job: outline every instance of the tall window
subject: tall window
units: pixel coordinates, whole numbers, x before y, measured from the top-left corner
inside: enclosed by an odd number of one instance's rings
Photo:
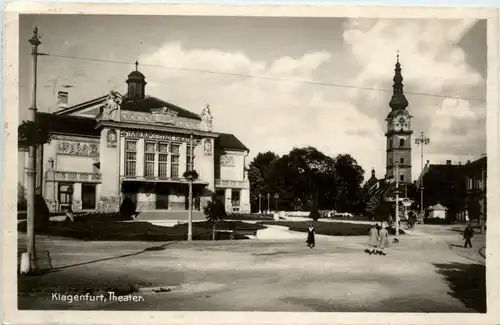
[[[156,143],[152,142],[145,142],[145,163],[144,167],[145,169],[144,173],[145,177],[154,177],[155,158],[156,148]]]
[[[194,170],[194,161],[195,157],[194,152],[194,145],[192,146],[191,147],[188,143],[186,153],[186,160],[187,166],[186,170]]]
[[[404,176],[402,173],[400,176],[400,181],[403,182],[404,180]]]
[[[164,143],[159,143],[158,146],[158,153],[159,151],[158,158],[158,176],[164,178],[168,177],[168,144]]]
[[[179,178],[179,167],[180,149],[180,145],[176,144],[171,144],[170,148],[171,160],[171,178]]]
[[[404,147],[405,143],[405,140],[404,139],[400,139],[399,144],[400,147]]]
[[[400,164],[404,164],[404,158],[402,157],[400,157]]]
[[[136,176],[136,157],[137,155],[136,148],[137,141],[133,140],[126,140],[125,147],[125,175],[128,176]]]

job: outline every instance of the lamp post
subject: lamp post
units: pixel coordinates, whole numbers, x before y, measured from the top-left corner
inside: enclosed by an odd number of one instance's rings
[[[269,213],[270,209],[270,197],[271,197],[270,193],[267,193],[267,202],[268,200],[267,204],[268,202],[267,207],[267,213]]]
[[[189,198],[188,207],[188,232],[187,239],[188,241],[192,241],[192,217],[193,183],[193,175],[192,173],[194,169],[192,168],[193,166],[193,135],[191,132],[190,136],[189,149],[188,148],[189,152],[190,161],[188,167],[188,171],[190,172],[188,176],[188,183],[189,189],[188,200]]]
[[[262,194],[260,193],[258,194],[259,200],[259,214],[262,214],[261,206],[262,204]]]
[[[35,242],[35,206],[36,170],[36,149],[37,147],[35,143],[31,143],[29,147],[28,166],[26,173],[27,179],[27,251],[23,255],[21,259],[21,273],[29,273],[36,272],[37,268]],[[33,76],[32,93],[32,104],[29,110],[29,116],[28,121],[32,122],[36,122],[36,113],[37,109],[36,105],[37,95],[37,69],[38,47],[41,43],[39,34],[38,33],[38,27],[34,27],[32,37],[28,40],[32,47],[31,55],[32,57],[32,72]]]
[[[395,208],[396,236],[396,237],[399,241],[399,164],[400,163],[396,162],[395,169],[396,186],[395,199],[396,199]]]
[[[420,213],[423,218],[423,206],[424,208],[423,199],[423,189],[424,191],[423,184],[423,177],[424,179],[423,168],[424,146],[430,143],[430,139],[429,138],[424,136],[424,132],[421,132],[421,133],[420,137],[415,139],[416,144],[421,146],[421,175],[419,187],[420,189]]]

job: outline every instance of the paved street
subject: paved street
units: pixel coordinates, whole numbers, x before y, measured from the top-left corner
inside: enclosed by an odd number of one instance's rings
[[[458,247],[462,243],[460,234],[444,227],[423,225],[402,238],[400,244],[393,244],[387,250],[388,256],[370,256],[364,253],[366,237],[336,237],[328,241],[318,240],[316,249],[307,249],[302,240],[278,241],[248,241],[151,243],[143,242],[79,242],[71,240],[38,237],[39,250],[49,249],[55,272],[35,277],[21,277],[19,307],[23,309],[81,309],[136,310],[303,311],[380,312],[476,312],[483,309],[484,293],[484,260],[478,252],[484,244],[484,236],[474,237],[472,250]],[[123,289],[131,285],[141,288],[136,294],[145,298],[139,302],[69,302],[51,300],[51,293],[82,292],[86,289],[107,288]],[[156,293],[152,290],[161,288],[170,292]],[[23,235],[21,236],[20,249],[24,249]]]

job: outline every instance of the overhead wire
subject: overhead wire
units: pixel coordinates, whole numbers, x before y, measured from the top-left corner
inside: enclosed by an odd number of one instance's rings
[[[317,81],[291,79],[287,78],[270,76],[254,75],[239,73],[188,68],[177,67],[164,65],[146,64],[141,63],[141,66],[158,68],[199,73],[211,74],[248,78],[297,83],[330,87],[354,89],[370,91],[389,92],[394,91],[391,89],[384,89],[368,87],[362,87],[351,85],[339,84]],[[112,60],[84,57],[64,55],[45,53],[39,53],[39,55],[53,57],[97,62],[130,65],[131,63],[126,61]],[[405,91],[405,94],[410,95],[431,97],[447,99],[448,98],[452,99],[453,98],[473,101],[482,102],[486,102],[486,100],[481,98],[461,97],[446,95],[434,94],[418,92]]]

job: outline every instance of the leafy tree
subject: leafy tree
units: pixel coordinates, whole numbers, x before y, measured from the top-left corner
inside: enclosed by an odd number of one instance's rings
[[[362,198],[363,194],[361,186],[364,179],[364,171],[362,168],[352,156],[348,154],[339,154],[334,160],[337,188],[336,206],[337,210],[348,212],[362,212]]]
[[[255,211],[259,204],[259,193],[263,195],[271,192],[271,183],[270,179],[272,178],[273,168],[274,164],[278,161],[279,157],[278,155],[272,152],[268,151],[268,152],[258,154],[249,165],[248,172],[248,176],[250,183],[250,200],[251,204],[254,208]]]
[[[51,139],[50,133],[44,128],[39,127],[35,122],[31,121],[23,121],[18,127],[18,143],[19,147],[27,147],[33,145],[41,145],[46,143],[50,143]]]
[[[211,199],[204,208],[204,213],[207,220],[213,224],[212,240],[215,240],[215,236],[216,224],[217,221],[222,221],[227,215],[225,209],[224,203],[214,194],[213,194]]]

